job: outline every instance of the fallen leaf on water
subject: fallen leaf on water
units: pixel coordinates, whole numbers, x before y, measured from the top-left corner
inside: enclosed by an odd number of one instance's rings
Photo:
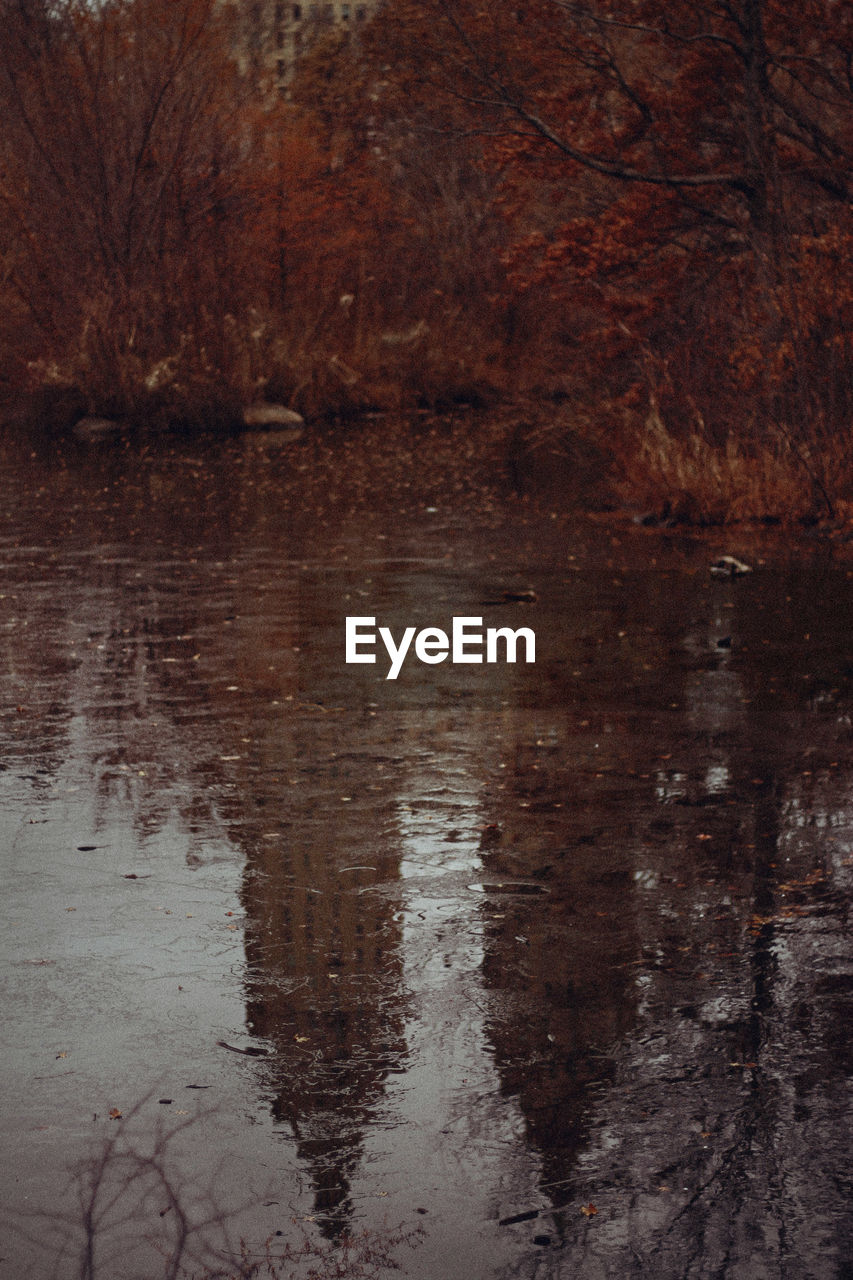
[[[114,1119],[118,1119],[122,1118],[122,1113],[119,1109],[114,1107],[109,1112],[109,1118]]]
[[[590,1204],[581,1206],[580,1212],[585,1216],[589,1217],[597,1215],[598,1211],[594,1204],[590,1203]]]

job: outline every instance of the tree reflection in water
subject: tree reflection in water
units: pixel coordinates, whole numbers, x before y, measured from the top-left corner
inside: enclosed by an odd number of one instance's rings
[[[203,1071],[232,1102],[223,1141],[229,1170],[257,1162],[276,1171],[278,1200],[333,1242],[353,1224],[424,1220],[426,1242],[405,1264],[422,1277],[490,1276],[839,1277],[852,1248],[849,1206],[850,954],[846,926],[852,875],[850,587],[845,568],[819,560],[758,570],[742,582],[709,580],[710,547],[639,530],[615,546],[569,521],[457,523],[432,535],[380,513],[310,528],[214,459],[160,467],[156,457],[137,470],[57,473],[7,526],[3,753],[8,892],[29,931],[13,940],[15,963],[56,962],[56,984],[20,969],[22,1006],[46,1013],[19,1054],[28,1079],[36,1057],[55,1059],[56,1026],[78,1047],[96,1035],[110,1042],[104,1065],[76,1066],[62,1103],[73,1116],[89,1114],[94,1079],[145,1093],[166,1063]],[[342,617],[364,598],[393,625],[483,612],[484,582],[499,576],[536,584],[537,669],[503,673],[478,694],[470,671],[405,672],[393,692],[341,668]],[[30,1134],[59,1101],[38,1078],[23,1106]],[[86,872],[90,911],[80,928],[63,911]],[[80,1132],[62,1128],[52,1159],[79,1158]],[[240,1059],[214,1047],[241,1035],[264,1056]],[[29,1193],[51,1197],[51,1174],[28,1166]],[[87,966],[86,1000],[62,998],[80,963]],[[156,998],[139,998],[141,981],[156,983]]]

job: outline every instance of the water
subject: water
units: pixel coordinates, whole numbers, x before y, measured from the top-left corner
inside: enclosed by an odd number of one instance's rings
[[[245,1245],[251,1258],[305,1243],[334,1260],[347,1233],[363,1231],[421,1280],[634,1276],[829,1279],[849,1276],[852,963],[847,919],[853,882],[853,589],[844,552],[779,536],[681,535],[539,512],[522,503],[386,487],[382,500],[314,480],[304,456],[197,442],[187,448],[43,458],[6,446],[0,512],[2,683],[1,808],[4,925],[2,1275],[147,1277],[196,1271]],[[399,679],[343,663],[344,618],[375,614],[378,625],[448,626],[454,614],[536,631],[536,666],[404,666]],[[736,581],[712,581],[707,566],[723,550],[748,558],[755,572]],[[502,602],[532,587],[536,602]]]

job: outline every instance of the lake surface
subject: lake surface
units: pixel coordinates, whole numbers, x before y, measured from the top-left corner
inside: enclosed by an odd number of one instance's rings
[[[853,559],[823,541],[721,531],[690,535],[584,519],[506,498],[405,487],[358,499],[309,478],[304,453],[272,453],[247,443],[198,443],[137,452],[79,448],[53,457],[4,446],[0,506],[0,834],[4,926],[2,1239],[0,1277],[198,1275],[216,1259],[307,1247],[330,1269],[349,1234],[420,1280],[619,1277],[836,1280],[851,1276],[853,780]],[[377,625],[450,628],[452,616],[482,616],[484,626],[535,629],[536,665],[424,665],[411,658],[392,682],[386,667],[344,664],[346,616],[376,616]],[[752,574],[714,581],[708,566],[723,551],[748,560]],[[371,1274],[363,1253],[344,1275]]]

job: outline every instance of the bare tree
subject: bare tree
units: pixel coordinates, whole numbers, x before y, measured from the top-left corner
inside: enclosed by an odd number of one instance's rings
[[[240,231],[255,198],[245,174],[252,140],[247,121],[247,92],[230,55],[227,13],[212,0],[110,0],[94,7],[83,0],[5,0],[1,7],[0,88],[4,127],[0,150],[0,208],[3,214],[2,250],[7,283],[38,327],[43,356],[88,366],[88,382],[104,391],[112,378],[120,384],[123,361],[139,381],[180,348],[212,341],[216,318],[239,306],[256,282]]]

